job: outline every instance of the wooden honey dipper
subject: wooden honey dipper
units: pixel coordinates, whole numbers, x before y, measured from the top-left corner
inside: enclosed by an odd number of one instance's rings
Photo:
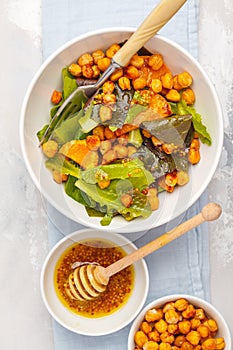
[[[72,267],[76,267],[69,277],[68,282],[67,294],[73,299],[82,301],[91,300],[98,297],[101,293],[105,291],[110,277],[139,260],[174,240],[195,227],[207,221],[213,221],[219,218],[222,211],[221,207],[215,203],[210,203],[203,207],[201,212],[173,229],[169,231],[130,254],[118,260],[112,264],[106,267],[101,266],[97,263],[81,262],[74,263]]]

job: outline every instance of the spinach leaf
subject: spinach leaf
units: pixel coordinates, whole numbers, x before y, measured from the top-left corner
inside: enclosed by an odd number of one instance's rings
[[[150,121],[144,121],[140,126],[150,132],[150,134],[154,136],[160,140],[164,143],[173,144],[179,146],[183,146],[186,137],[191,126],[192,116],[190,115],[174,115],[164,118],[157,119]]]
[[[75,182],[77,181],[77,178],[73,176],[69,176],[67,181],[65,183],[64,188],[67,195],[76,201],[83,205],[86,205],[86,202],[84,201],[80,190],[75,186]]]

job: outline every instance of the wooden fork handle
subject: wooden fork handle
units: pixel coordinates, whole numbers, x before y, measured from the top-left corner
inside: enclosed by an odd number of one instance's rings
[[[110,277],[111,276],[146,256],[158,249],[169,243],[182,235],[188,231],[192,229],[206,221],[212,221],[217,219],[221,215],[222,209],[218,204],[214,203],[209,203],[204,207],[200,213],[171,230],[165,233],[156,239],[135,251],[112,264],[105,269],[106,274]]]
[[[139,27],[118,52],[114,55],[113,60],[118,64],[123,67],[127,65],[131,58],[139,49],[143,47],[145,43],[155,35],[175,14],[182,6],[187,0],[161,0],[160,2],[152,11]]]

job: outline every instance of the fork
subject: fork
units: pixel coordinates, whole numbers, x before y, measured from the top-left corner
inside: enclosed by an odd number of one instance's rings
[[[82,90],[87,98],[91,98],[111,75],[115,70],[121,67],[125,67],[129,62],[131,58],[137,51],[143,47],[145,43],[155,35],[176,13],[183,5],[187,0],[161,0],[159,3],[146,18],[138,28],[127,41],[113,57],[110,65],[106,71],[104,72],[96,83],[92,85],[78,86],[62,104],[54,115],[41,140],[40,145],[49,139],[60,118],[61,114],[70,103],[74,107],[75,105],[75,98],[78,92]]]

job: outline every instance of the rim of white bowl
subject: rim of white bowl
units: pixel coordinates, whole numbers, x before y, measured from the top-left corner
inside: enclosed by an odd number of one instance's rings
[[[55,245],[50,251],[47,256],[42,267],[40,278],[40,288],[42,299],[50,315],[61,325],[65,328],[75,333],[83,335],[92,336],[100,336],[110,334],[116,332],[120,330],[126,326],[134,320],[142,309],[145,304],[148,295],[149,289],[149,271],[145,259],[140,259],[141,264],[143,271],[145,280],[144,289],[143,287],[144,292],[140,302],[138,305],[135,305],[135,310],[128,319],[121,323],[115,328],[106,332],[103,328],[94,334],[87,330],[83,331],[78,330],[73,327],[69,326],[59,317],[57,315],[51,307],[47,299],[45,289],[45,278],[46,270],[52,266],[48,267],[51,260],[58,249],[67,241],[71,240],[78,235],[82,235],[86,233],[90,233],[92,232],[97,234],[100,233],[104,234],[104,239],[113,243],[115,243],[121,239],[122,244],[128,244],[133,250],[137,250],[139,248],[127,238],[125,236],[118,234],[114,232],[111,232],[111,237],[106,237],[106,231],[98,230],[90,228],[86,228],[81,230],[75,231],[66,236],[62,239],[58,241]],[[100,318],[91,318],[89,319],[96,323],[99,320],[106,318],[104,317]],[[117,310],[114,314],[109,315],[109,317],[116,315],[117,318]],[[78,319],[82,319],[82,316],[76,315]],[[77,238],[75,238],[75,242],[79,242]],[[84,237],[79,239],[84,241]],[[127,302],[130,302],[131,296]],[[64,251],[68,248],[66,247],[63,251]],[[97,236],[92,238],[98,238]],[[71,315],[73,313],[70,311]]]
[[[207,308],[211,310],[210,312],[206,311],[209,316],[216,314],[222,325],[225,330],[226,335],[225,340],[227,340],[225,350],[231,350],[231,334],[228,326],[225,320],[222,315],[214,305],[207,301],[199,297],[193,295],[185,294],[174,294],[161,297],[152,301],[143,308],[134,320],[131,326],[128,337],[128,350],[134,350],[131,346],[133,342],[134,335],[136,328],[140,323],[144,317],[145,313],[150,309],[156,306],[161,306],[167,302],[179,299],[184,298],[192,303],[197,306],[203,307],[203,309]]]
[[[24,128],[26,107],[32,90],[45,67],[60,53],[78,41],[94,35],[103,34],[107,32],[126,32],[133,33],[136,29],[135,27],[108,27],[97,30],[90,31],[84,34],[82,34],[68,41],[52,53],[42,64],[35,74],[30,83],[26,92],[22,105],[20,115],[20,123],[19,128],[21,149],[26,166],[29,173],[37,188],[53,207],[68,218],[86,226],[92,228],[114,232],[120,231],[121,233],[125,233],[129,232],[127,226],[119,228],[112,228],[111,225],[106,227],[97,228],[95,223],[89,222],[81,218],[77,219],[69,210],[62,210],[58,203],[56,203],[42,187],[39,180],[35,175],[28,159],[24,141]],[[187,204],[185,210],[188,210],[200,197],[208,186],[217,168],[220,158],[223,146],[224,132],[223,115],[221,105],[216,91],[212,82],[207,74],[198,61],[185,49],[182,46],[175,42],[158,33],[156,36],[163,41],[176,48],[186,55],[198,68],[204,76],[207,83],[215,100],[217,109],[217,114],[221,116],[219,119],[219,137],[218,141],[219,145],[214,162],[211,169],[206,176],[205,180],[201,185],[198,192],[194,194]],[[176,215],[172,216],[172,220],[184,213],[184,210],[177,208]],[[145,224],[143,231],[151,229],[158,225],[149,224]],[[159,222],[159,226],[167,223],[167,218],[161,218]],[[130,232],[138,232],[135,226]]]

